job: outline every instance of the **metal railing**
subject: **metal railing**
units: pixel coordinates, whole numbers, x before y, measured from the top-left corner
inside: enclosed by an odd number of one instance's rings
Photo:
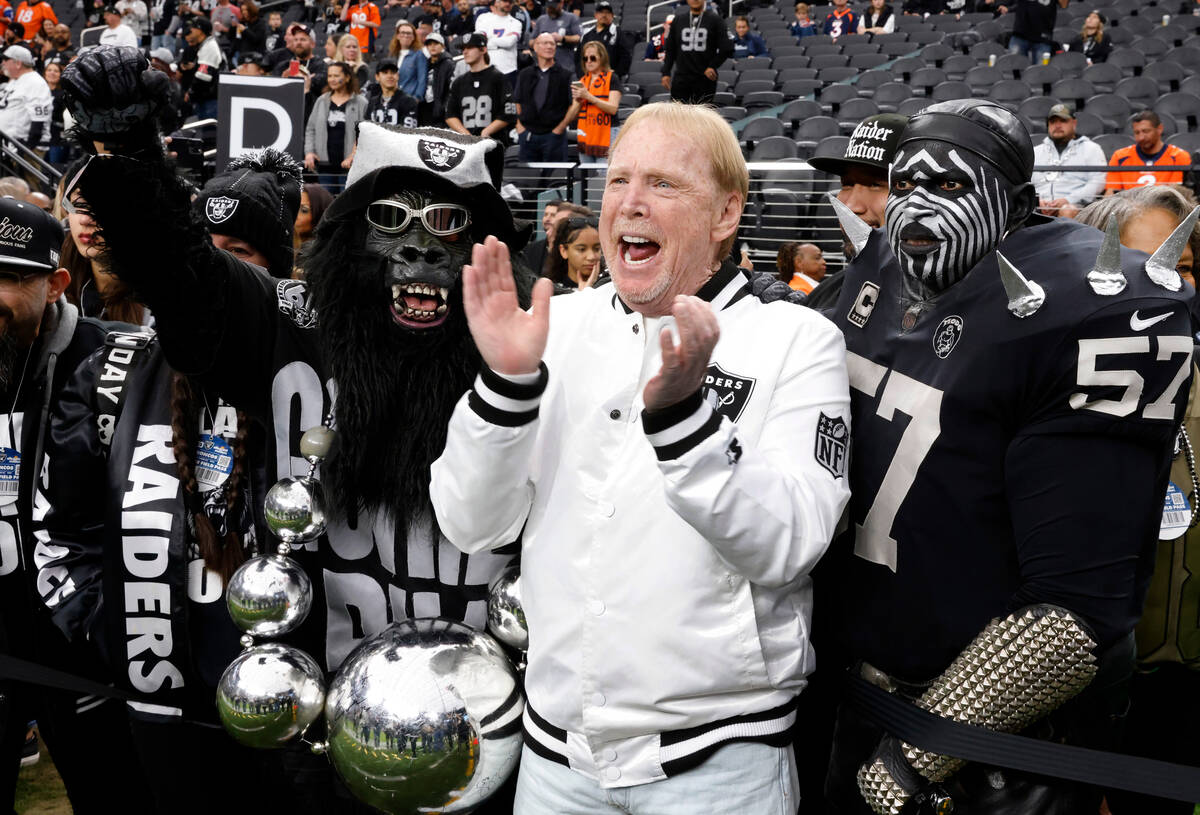
[[[0,131],[0,151],[5,162],[26,173],[28,177],[35,180],[43,186],[44,190],[54,190],[63,173],[28,146]]]

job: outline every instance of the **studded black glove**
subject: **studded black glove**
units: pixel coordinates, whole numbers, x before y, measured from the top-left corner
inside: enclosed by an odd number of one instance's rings
[[[145,56],[137,49],[129,47],[91,49],[84,53],[64,70],[62,80],[68,109],[75,120],[82,142],[96,141],[132,149],[114,151],[128,153],[146,149],[149,141],[156,140],[156,114],[168,104],[169,80],[161,72],[151,69]]]

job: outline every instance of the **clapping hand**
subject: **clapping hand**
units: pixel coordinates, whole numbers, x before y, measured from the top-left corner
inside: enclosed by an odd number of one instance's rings
[[[665,326],[660,333],[662,365],[658,373],[648,381],[643,391],[643,402],[647,410],[660,410],[681,401],[701,388],[714,349],[719,337],[719,326],[715,313],[707,303],[694,296],[676,296],[671,311],[678,330],[678,344],[674,341],[671,330]]]
[[[473,247],[472,262],[463,268],[463,301],[470,331],[484,363],[495,372],[506,375],[526,374],[537,371],[546,347],[549,319],[548,315],[552,284],[546,277],[539,279],[533,289],[531,311],[525,312],[518,303],[508,247],[492,235],[486,241]]]

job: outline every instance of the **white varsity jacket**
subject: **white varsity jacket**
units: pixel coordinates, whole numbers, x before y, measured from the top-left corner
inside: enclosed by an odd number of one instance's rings
[[[450,541],[468,553],[510,542],[523,530],[521,591],[530,632],[527,678],[526,745],[599,781],[602,787],[622,787],[658,780],[695,766],[727,740],[748,739],[783,745],[795,720],[794,700],[815,662],[808,641],[812,594],[809,572],[827,547],[849,495],[845,474],[849,437],[849,402],[844,343],[839,330],[815,312],[786,303],[763,304],[751,295],[745,274],[727,263],[698,294],[717,310],[721,331],[702,394],[665,410],[643,415],[642,388],[661,366],[658,336],[664,322],[628,310],[610,285],[554,298],[543,369],[518,381],[485,370],[452,415],[445,452],[433,466],[431,496],[441,529]]]

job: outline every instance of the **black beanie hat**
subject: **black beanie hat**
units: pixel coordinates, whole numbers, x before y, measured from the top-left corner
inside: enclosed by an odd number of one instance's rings
[[[231,162],[223,173],[215,176],[206,183],[194,203],[197,213],[211,234],[227,235],[245,241],[264,255],[269,261],[269,271],[274,277],[290,278],[293,265],[293,230],[301,199],[301,167],[290,155],[268,147],[240,157]]]

